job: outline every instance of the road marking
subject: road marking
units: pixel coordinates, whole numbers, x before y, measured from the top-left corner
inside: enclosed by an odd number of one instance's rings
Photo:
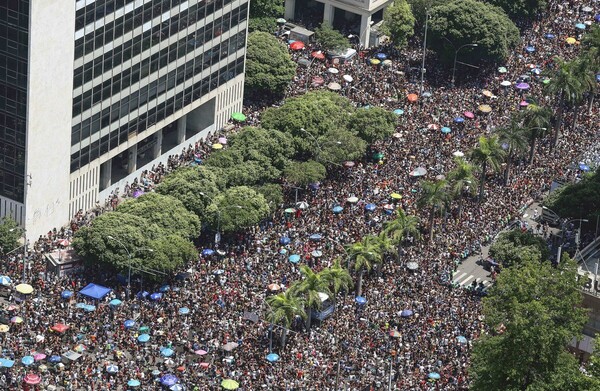
[[[460,282],[461,287],[462,286],[464,286],[472,279],[476,277],[472,275],[470,275],[465,279]]]

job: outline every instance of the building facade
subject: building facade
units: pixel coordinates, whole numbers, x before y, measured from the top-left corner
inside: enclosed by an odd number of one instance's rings
[[[242,105],[248,9],[248,0],[5,0],[0,3],[0,216],[10,216],[26,227],[28,238],[36,238],[53,227],[63,226],[79,209],[86,210],[103,201],[117,188],[121,189],[146,170],[223,126],[233,112],[241,110]]]
[[[310,20],[318,25],[323,21],[341,30],[353,31],[358,37],[361,45],[366,48],[377,44],[376,37],[371,37],[372,32],[371,27],[382,20],[383,10],[388,6],[393,3],[393,0],[285,0],[285,18],[289,20],[302,22],[304,25]]]

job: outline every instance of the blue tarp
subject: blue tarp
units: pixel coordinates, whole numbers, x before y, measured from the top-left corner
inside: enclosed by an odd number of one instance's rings
[[[104,298],[111,290],[111,289],[103,286],[92,283],[91,283],[84,287],[81,291],[80,289],[79,294],[98,300]]]

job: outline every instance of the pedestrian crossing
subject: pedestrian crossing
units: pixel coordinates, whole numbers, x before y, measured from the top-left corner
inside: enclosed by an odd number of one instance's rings
[[[462,287],[467,287],[475,281],[478,285],[481,281],[483,283],[484,287],[483,291],[487,291],[492,284],[492,282],[484,278],[474,276],[473,274],[469,274],[458,269],[453,275],[453,279],[452,281],[453,285],[458,285]]]

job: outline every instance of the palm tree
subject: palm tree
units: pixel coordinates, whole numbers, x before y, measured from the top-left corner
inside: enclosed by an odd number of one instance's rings
[[[456,167],[449,172],[447,176],[453,197],[458,198],[459,202],[458,215],[460,220],[462,214],[464,195],[465,191],[466,191],[473,196],[477,193],[477,185],[478,181],[474,173],[474,168],[472,164],[467,161],[462,157],[455,157],[454,160]]]
[[[320,272],[321,276],[327,283],[330,289],[330,291],[334,293],[334,301],[337,294],[341,291],[349,291],[353,285],[353,281],[351,276],[349,272],[346,268],[341,265],[341,261],[338,257],[330,267],[325,269]]]
[[[420,238],[419,224],[420,224],[419,218],[415,216],[407,215],[401,207],[396,210],[396,218],[385,223],[383,232],[391,239],[392,243],[397,246],[398,258],[400,257],[400,250],[403,242],[407,236],[413,236],[416,240]]]
[[[513,119],[510,123],[509,126],[501,128],[497,131],[501,145],[506,151],[506,164],[504,176],[504,182],[505,186],[508,185],[511,164],[513,160],[524,152],[527,148],[527,137],[526,130],[518,125],[517,121]]]
[[[267,314],[266,318],[270,323],[279,325],[283,327],[283,331],[281,337],[281,344],[282,348],[285,347],[287,333],[296,317],[299,316],[304,319],[308,316],[304,310],[304,302],[302,298],[295,295],[290,289],[284,292],[274,296],[270,296],[265,300],[269,306],[269,311]]]
[[[359,272],[359,277],[357,291],[357,296],[362,295],[362,284],[363,276],[365,271],[371,271],[375,265],[381,263],[383,256],[380,251],[381,247],[378,236],[367,235],[360,241],[348,246],[348,253],[349,261],[353,262],[355,271]]]
[[[535,103],[528,105],[526,110],[523,112],[522,117],[526,135],[530,142],[529,165],[533,164],[535,153],[537,140],[547,135],[550,124],[550,120],[552,113],[548,107],[542,106]]]
[[[304,276],[302,280],[291,285],[289,290],[295,295],[303,298],[307,308],[307,330],[310,332],[312,317],[312,308],[319,309],[322,307],[322,301],[319,293],[324,293],[330,296],[333,296],[329,288],[329,282],[320,273],[316,273],[309,267],[305,265],[300,265],[300,273]]]
[[[433,241],[435,211],[439,209],[440,213],[446,209],[450,201],[451,196],[447,189],[447,180],[439,180],[434,182],[430,181],[424,181],[421,183],[422,193],[418,200],[417,205],[422,208],[430,208],[429,227],[430,230],[429,235],[429,241]]]
[[[597,25],[593,25],[591,29],[587,31],[582,41],[582,51],[580,55],[581,60],[583,61],[588,72],[591,73],[592,77],[600,72],[600,27]],[[591,90],[586,87],[588,93],[589,99],[588,113],[591,114],[595,95],[596,96],[597,84],[594,80]]]
[[[576,73],[576,66],[575,61],[565,61],[557,57],[555,59],[556,69],[550,82],[546,87],[547,93],[556,96],[557,102],[557,106],[556,121],[554,127],[554,136],[553,145],[557,146],[560,129],[562,124],[565,106],[568,103],[574,103],[579,100],[583,92],[583,86]]]
[[[489,137],[482,135],[479,139],[478,146],[472,150],[471,155],[473,161],[481,166],[481,176],[479,184],[480,188],[479,193],[479,202],[482,202],[483,197],[487,168],[491,167],[495,172],[499,171],[502,162],[506,153],[502,148],[497,135],[493,135]]]

